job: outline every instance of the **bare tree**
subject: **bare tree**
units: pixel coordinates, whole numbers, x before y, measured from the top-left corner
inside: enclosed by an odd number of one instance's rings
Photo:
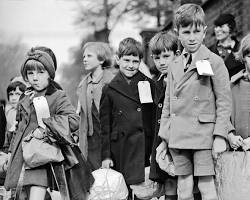
[[[168,10],[172,10],[172,0],[122,0],[124,1],[116,0],[74,0],[78,3],[79,11],[79,15],[75,23],[82,26],[87,27],[92,27],[95,33],[102,33],[107,35],[104,37],[104,41],[108,42],[108,37],[110,32],[117,24],[126,14],[130,14],[137,23],[138,23],[146,17],[144,16],[153,16],[157,17],[157,26],[162,26],[162,17],[164,17],[164,13]]]
[[[26,45],[21,43],[19,38],[9,41],[3,40],[1,40],[6,42],[0,44],[0,58],[1,62],[0,67],[0,99],[6,99],[6,89],[9,83],[10,83],[10,79],[16,76],[20,76],[20,69],[26,53],[28,48]]]

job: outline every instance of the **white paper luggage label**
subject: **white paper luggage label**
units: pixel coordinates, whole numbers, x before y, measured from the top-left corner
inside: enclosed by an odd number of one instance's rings
[[[138,83],[138,87],[140,102],[143,103],[153,103],[152,95],[151,92],[150,83],[147,81],[139,81]]]
[[[38,125],[43,128],[45,129],[46,126],[45,125],[42,120],[42,118],[46,118],[50,117],[50,115],[48,103],[45,97],[43,96],[39,96],[41,97],[37,97],[33,98],[33,104],[35,108],[37,117]]]
[[[196,67],[199,75],[212,76],[214,75],[212,68],[209,61],[207,60],[198,60],[196,63]]]

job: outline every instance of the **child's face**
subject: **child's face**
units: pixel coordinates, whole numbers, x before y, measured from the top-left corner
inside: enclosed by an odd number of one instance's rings
[[[244,56],[245,66],[247,72],[250,73],[250,53]]]
[[[157,54],[153,54],[152,57],[156,67],[158,71],[162,74],[167,74],[169,65],[174,59],[175,57],[175,55],[173,51],[165,50],[166,51],[162,51],[161,54],[155,55]]]
[[[185,49],[188,53],[194,53],[198,50],[202,43],[206,33],[206,25],[205,27],[202,25],[196,26],[193,24],[186,27],[184,27],[180,26],[178,32],[178,38]]]
[[[128,78],[132,78],[138,71],[139,70],[140,60],[139,56],[127,55],[125,55],[120,58],[117,58],[117,63],[122,74]]]
[[[102,66],[103,61],[98,60],[97,55],[93,50],[90,49],[92,48],[86,48],[83,53],[83,62],[85,69],[85,70],[93,72],[99,67],[101,67],[101,64]]]
[[[12,106],[16,106],[19,100],[21,95],[22,95],[23,92],[18,88],[20,87],[16,87],[16,89],[9,92],[9,102]]]
[[[230,37],[230,29],[228,25],[229,24],[223,24],[225,25],[217,26],[214,28],[215,36],[218,41],[223,41]]]
[[[44,70],[27,70],[27,77],[28,81],[33,88],[37,91],[41,91],[48,87],[49,83],[49,76],[50,78],[48,71]]]

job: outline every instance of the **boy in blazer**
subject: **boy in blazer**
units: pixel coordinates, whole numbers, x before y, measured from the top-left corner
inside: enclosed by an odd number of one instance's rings
[[[120,42],[117,54],[117,63],[119,66],[119,72],[110,83],[104,86],[101,99],[100,108],[101,133],[102,137],[102,168],[112,168],[122,173],[128,186],[144,182],[145,172],[145,167],[150,165],[149,159],[151,152],[154,134],[152,128],[153,95],[154,87],[154,82],[139,71],[139,65],[143,55],[142,44],[132,38],[126,38]],[[140,84],[145,84],[147,88],[143,88],[143,91],[148,90],[147,95],[152,98],[145,103],[145,100],[139,94],[139,90]],[[130,198],[133,195],[129,187],[130,193]]]
[[[203,200],[218,200],[214,182],[214,167],[212,153],[212,149],[215,156],[220,153],[226,150],[226,146],[225,137],[227,139],[232,103],[229,78],[227,69],[222,59],[202,44],[206,32],[205,15],[201,7],[195,4],[184,4],[176,10],[174,17],[174,23],[178,38],[184,48],[182,53],[174,62],[170,64],[167,80],[167,85],[159,132],[158,135],[164,140],[157,149],[157,154],[168,147],[172,156],[175,167],[175,173],[178,177],[178,198],[181,200],[189,200],[193,199],[193,177],[198,176],[198,186]]]

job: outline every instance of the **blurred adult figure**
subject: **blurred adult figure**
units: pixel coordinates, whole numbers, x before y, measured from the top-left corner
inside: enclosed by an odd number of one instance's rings
[[[5,137],[6,123],[6,119],[4,109],[4,105],[1,101],[0,104],[0,145],[1,149],[4,143]]]
[[[211,51],[212,51],[223,58],[226,66],[228,70],[230,78],[237,73],[243,69],[244,69],[244,65],[239,61],[235,59],[235,55],[234,54],[238,51],[239,47],[239,42],[236,38],[235,36],[236,30],[236,23],[235,18],[232,14],[226,13],[219,15],[218,17],[214,22],[214,30],[216,41],[216,43],[210,47]]]

